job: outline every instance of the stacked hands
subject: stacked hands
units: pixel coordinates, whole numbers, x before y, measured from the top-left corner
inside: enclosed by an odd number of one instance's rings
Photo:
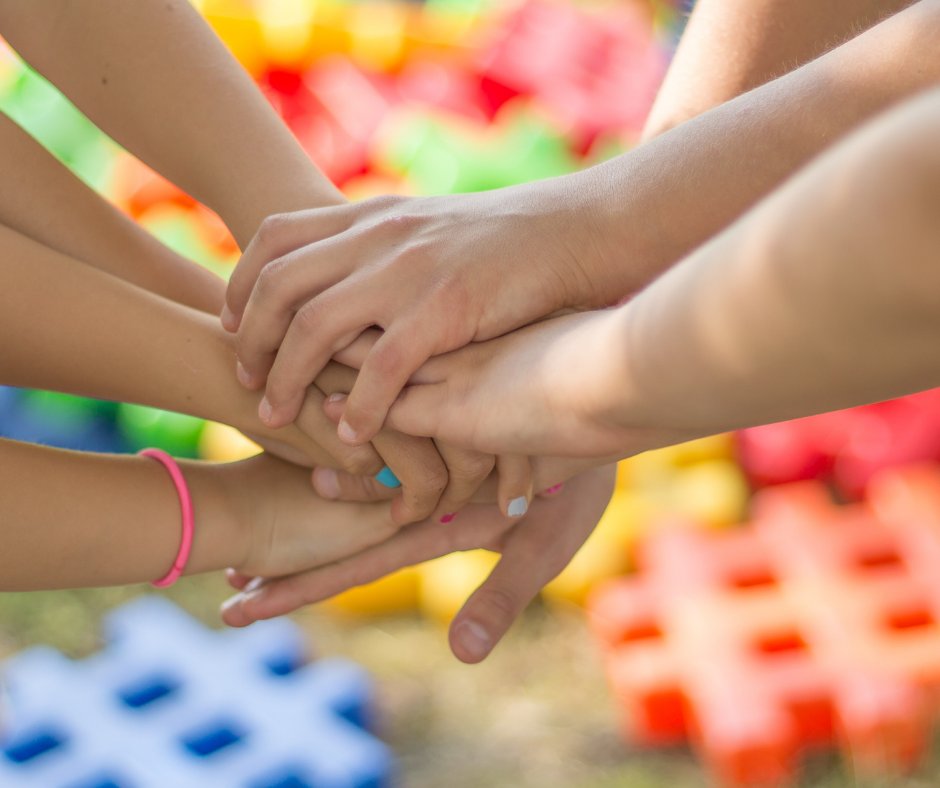
[[[366,504],[391,500],[390,518],[401,530],[351,557],[286,578],[268,579],[232,570],[229,581],[243,591],[224,606],[224,619],[233,626],[280,614],[415,563],[458,550],[486,547],[504,553],[499,566],[454,621],[451,640],[456,655],[469,662],[483,658],[531,598],[564,567],[592,530],[613,491],[613,467],[597,468],[624,454],[598,424],[589,426],[589,407],[570,409],[575,391],[563,384],[568,374],[590,373],[593,363],[578,332],[595,313],[554,318],[512,333],[520,325],[614,300],[596,289],[601,278],[586,270],[587,258],[562,253],[550,232],[558,217],[541,214],[518,216],[519,196],[497,193],[417,200],[389,197],[358,204],[273,216],[265,220],[232,275],[221,324],[235,335],[238,380],[250,391],[264,390],[257,415],[271,431],[298,424],[332,452],[339,469],[316,464],[312,482],[321,498]],[[455,225],[472,236],[476,220],[479,256],[447,260],[445,240]],[[493,233],[494,205],[505,203],[503,234],[517,239],[517,247],[495,253],[488,245]],[[506,267],[505,258],[534,254],[543,260],[534,279],[524,266]],[[401,491],[373,477],[385,464],[401,481]],[[568,370],[553,381],[545,378],[553,369]]]
[[[88,188],[4,115],[0,120],[0,337],[0,383],[137,403],[224,422],[248,434],[268,451],[228,465],[181,463],[195,506],[196,527],[188,573],[227,567],[237,594],[222,609],[229,625],[248,625],[455,550],[490,548],[503,558],[451,623],[451,648],[465,662],[483,660],[534,595],[564,567],[595,526],[613,491],[613,459],[704,435],[871,402],[940,385],[935,359],[940,336],[939,156],[940,2],[876,0],[867,4],[753,0],[754,14],[727,0],[699,0],[637,149],[572,175],[487,193],[419,198],[383,197],[350,206],[320,172],[198,13],[186,0],[19,3],[0,0],[0,34],[112,139],[217,213],[245,251],[229,285],[169,250]],[[82,455],[0,440],[1,512],[0,588],[15,590],[128,583],[162,576],[179,547],[179,505],[161,467],[146,458]]]

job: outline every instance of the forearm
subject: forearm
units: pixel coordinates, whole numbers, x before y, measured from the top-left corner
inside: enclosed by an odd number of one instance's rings
[[[281,441],[330,466],[336,463],[294,426],[272,431],[263,426],[256,414],[261,395],[241,388],[234,376],[235,357],[232,339],[220,327],[217,318],[167,300],[43,246],[7,228],[0,228],[0,337],[0,384],[61,391],[97,398],[132,402],[216,420],[268,439]]]
[[[173,301],[216,315],[220,313],[224,301],[225,283],[217,276],[172,251],[90,189],[9,118],[0,114],[0,210],[0,223],[48,247]]]
[[[933,91],[860,131],[614,314],[624,332],[620,347],[621,393],[617,424],[670,430],[675,440],[878,401],[940,385],[936,351],[940,338],[940,226],[935,219],[940,211],[940,92]]]
[[[646,124],[643,137],[649,139],[700,114],[807,63],[888,16],[911,4],[912,0],[748,0],[699,0],[691,15],[676,53]]]
[[[168,572],[180,547],[181,515],[179,497],[165,468],[152,459],[115,455],[95,455],[63,451],[0,439],[0,527],[4,548],[0,553],[0,590],[7,591],[114,585],[155,580]],[[193,463],[181,463],[192,495],[197,525],[187,575],[239,565],[245,558],[247,538],[225,493],[218,467]]]
[[[0,32],[22,57],[60,89],[98,126],[139,158],[218,213],[243,249],[267,215],[342,202],[342,196],[311,162],[250,79],[187,0],[94,0],[90,2],[51,0],[39,4],[2,0],[0,4]]]
[[[590,282],[611,304],[634,292],[728,224],[821,151],[870,117],[940,80],[940,1],[924,0],[800,69],[724,104],[607,163],[548,184],[549,194],[562,198],[572,221],[590,224],[600,252],[591,261]]]

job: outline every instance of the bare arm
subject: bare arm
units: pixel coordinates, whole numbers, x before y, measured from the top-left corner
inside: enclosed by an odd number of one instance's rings
[[[152,580],[167,574],[180,547],[180,500],[166,470],[154,460],[140,457],[69,452],[0,439],[0,534],[4,547],[0,554],[0,591],[113,585]],[[186,574],[236,567],[240,571],[278,577],[332,561],[385,540],[396,531],[387,504],[351,504],[322,501],[310,488],[307,472],[264,454],[242,462],[223,465],[189,462],[180,463],[193,499],[196,528]]]
[[[232,341],[213,316],[167,300],[56,251],[9,229],[0,226],[0,336],[5,337],[0,350],[0,382],[9,385],[62,391],[92,397],[138,403],[219,421],[266,439],[284,443],[318,464],[336,465],[330,454],[293,425],[283,430],[270,431],[256,418],[259,396],[240,387],[232,374],[235,361]],[[322,438],[338,456],[348,456],[330,428]],[[322,395],[308,409],[308,418],[322,421]],[[378,459],[370,447],[365,455]]]
[[[753,0],[698,0],[645,127],[643,138],[649,139],[683,122],[805,64],[867,29],[884,18],[910,5],[911,0]]]
[[[243,249],[267,215],[342,202],[342,196],[311,162],[247,75],[195,9],[185,0],[52,0],[36,3],[2,0],[0,4],[0,32],[24,59],[66,94],[95,124],[139,158],[219,214]]]
[[[50,248],[173,301],[216,315],[220,313],[224,301],[225,283],[220,278],[169,249],[93,191],[8,117],[0,115],[0,223]]]
[[[388,422],[395,428],[487,451],[519,451],[600,457],[615,452],[623,456],[709,434],[884,400],[940,385],[936,348],[940,345],[940,150],[940,90],[934,90],[883,116],[850,137],[619,309],[555,318],[427,362],[392,410]]]

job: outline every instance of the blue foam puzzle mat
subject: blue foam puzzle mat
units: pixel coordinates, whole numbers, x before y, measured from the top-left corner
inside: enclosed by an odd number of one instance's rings
[[[212,631],[160,596],[144,596],[113,611],[105,619],[106,649],[77,662],[48,647],[33,647],[7,660],[0,669],[8,694],[9,717],[0,736],[0,785],[4,788],[300,788],[384,788],[392,783],[395,761],[390,749],[367,730],[374,685],[366,671],[346,658],[327,658],[308,663],[301,629],[287,618],[261,622],[242,630]]]

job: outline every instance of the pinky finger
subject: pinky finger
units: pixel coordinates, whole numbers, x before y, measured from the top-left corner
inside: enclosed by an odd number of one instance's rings
[[[496,459],[496,468],[498,475],[498,501],[500,510],[507,516],[512,518],[519,517],[525,514],[533,497],[533,473],[529,457],[525,455],[499,455]]]

